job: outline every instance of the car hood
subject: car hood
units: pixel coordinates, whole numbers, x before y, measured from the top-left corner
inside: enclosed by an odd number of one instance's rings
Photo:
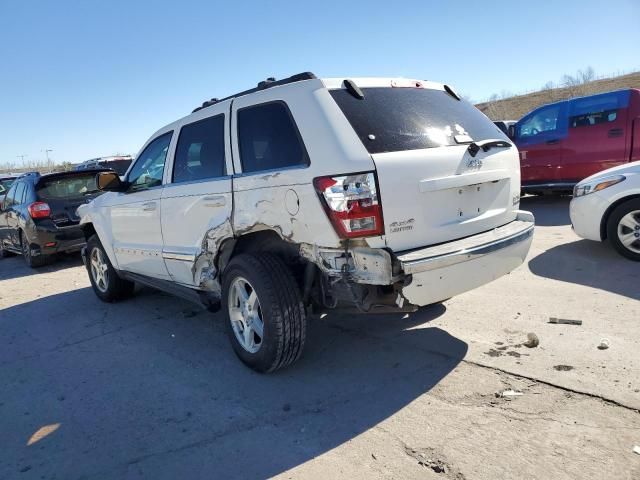
[[[636,175],[640,174],[640,161],[636,161],[618,166],[599,172],[584,179],[579,182],[581,184],[585,182],[595,180],[614,175]]]

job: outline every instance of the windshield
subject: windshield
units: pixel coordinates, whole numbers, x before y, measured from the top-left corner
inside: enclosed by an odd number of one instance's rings
[[[492,139],[509,140],[494,123],[467,101],[456,99],[443,90],[416,88],[383,88],[363,88],[364,99],[358,99],[344,89],[330,90],[331,94],[370,153],[377,153],[419,149],[455,145],[459,143]]]
[[[13,183],[15,179],[2,179],[4,180],[0,180],[0,196],[6,194],[6,193],[9,189]]]
[[[49,179],[43,178],[39,183],[37,193],[39,198],[44,199],[60,199],[74,197],[79,197],[97,193],[98,189],[96,183],[96,173],[84,174],[70,176],[56,177]]]

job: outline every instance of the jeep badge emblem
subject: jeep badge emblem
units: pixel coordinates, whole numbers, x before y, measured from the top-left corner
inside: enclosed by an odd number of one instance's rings
[[[483,164],[482,160],[473,158],[467,161],[467,167],[473,169],[477,169],[481,168]]]

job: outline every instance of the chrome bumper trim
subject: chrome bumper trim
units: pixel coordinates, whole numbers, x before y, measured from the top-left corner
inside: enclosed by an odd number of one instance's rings
[[[194,262],[196,255],[194,254],[186,254],[178,252],[162,251],[162,257],[166,260],[175,260],[189,262]]]
[[[444,244],[414,251],[399,255],[398,258],[405,274],[411,274],[438,269],[475,259],[519,243],[527,241],[532,237],[534,229],[534,222],[533,215],[528,212],[519,212],[517,219],[510,223],[487,232]]]

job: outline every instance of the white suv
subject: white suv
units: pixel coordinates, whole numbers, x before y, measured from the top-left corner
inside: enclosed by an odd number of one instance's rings
[[[243,362],[261,372],[271,372],[298,360],[304,346],[307,314],[328,309],[356,312],[409,312],[479,286],[504,275],[522,263],[531,245],[534,222],[532,214],[519,210],[520,172],[517,149],[487,117],[455,93],[449,86],[420,80],[378,78],[320,79],[307,72],[279,81],[270,79],[249,90],[224,99],[211,99],[187,116],[157,131],[142,149],[122,181],[115,173],[101,173],[97,183],[107,193],[78,209],[88,242],[84,256],[95,293],[106,302],[130,295],[135,281],[197,301],[213,309],[223,307],[233,348]]]

